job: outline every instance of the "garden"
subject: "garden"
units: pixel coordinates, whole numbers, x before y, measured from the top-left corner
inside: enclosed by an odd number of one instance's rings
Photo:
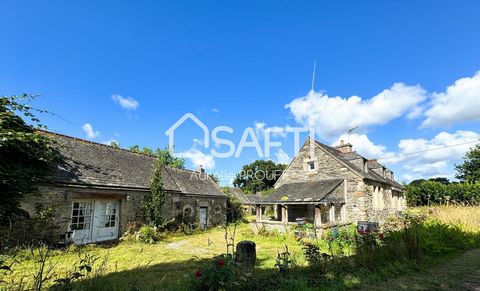
[[[51,249],[41,245],[8,249],[1,256],[1,288],[9,290],[35,289],[72,290],[241,290],[249,288],[253,290],[317,290],[321,289],[378,288],[387,284],[394,289],[402,289],[406,279],[418,282],[420,289],[431,289],[457,286],[448,284],[465,284],[464,268],[468,268],[473,274],[480,272],[478,267],[480,242],[480,208],[471,206],[438,206],[412,208],[400,219],[391,219],[381,231],[357,231],[353,225],[326,231],[320,238],[297,238],[292,234],[270,233],[266,231],[254,232],[249,223],[245,223],[185,234],[181,233],[160,233],[145,227],[122,238],[118,243],[101,245],[71,246],[64,249]],[[246,240],[255,241],[257,260],[254,268],[243,268],[234,260],[236,243]],[[449,265],[457,266],[459,274],[455,276],[435,278],[436,268],[444,268]],[[477,276],[473,276],[471,284],[480,284]],[[455,268],[448,268],[448,274],[455,274]],[[455,260],[461,260],[463,255],[469,258],[455,264]],[[414,274],[425,277],[410,278]]]

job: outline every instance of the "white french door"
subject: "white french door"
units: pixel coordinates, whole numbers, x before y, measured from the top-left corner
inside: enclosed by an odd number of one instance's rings
[[[79,200],[72,203],[72,214],[69,229],[73,232],[72,239],[75,244],[82,244],[110,240],[118,238],[119,210],[119,202],[114,200]]]

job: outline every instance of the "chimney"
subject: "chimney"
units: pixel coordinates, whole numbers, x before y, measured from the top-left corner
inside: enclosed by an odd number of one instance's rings
[[[347,153],[352,152],[352,145],[350,143],[346,143],[342,140],[341,140],[339,145],[334,147],[337,149],[337,150],[343,153]]]
[[[199,165],[198,171],[199,173],[204,174],[205,172],[205,171],[202,165]]]

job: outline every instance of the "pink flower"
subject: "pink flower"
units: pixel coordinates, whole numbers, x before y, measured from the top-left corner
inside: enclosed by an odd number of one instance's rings
[[[379,236],[380,240],[384,240],[384,233],[380,233]]]
[[[202,272],[199,270],[197,270],[195,274],[196,277],[198,278],[202,276]]]
[[[357,232],[359,233],[357,234],[363,235],[365,232],[361,229],[360,228]]]

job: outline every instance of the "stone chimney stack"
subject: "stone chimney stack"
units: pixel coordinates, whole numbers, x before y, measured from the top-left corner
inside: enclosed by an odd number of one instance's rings
[[[345,143],[344,140],[341,140],[339,145],[335,146],[336,147],[334,148],[343,153],[347,153],[352,152],[352,144],[348,143]]]
[[[202,165],[199,165],[198,170],[199,173],[204,174],[205,172],[205,170]]]

